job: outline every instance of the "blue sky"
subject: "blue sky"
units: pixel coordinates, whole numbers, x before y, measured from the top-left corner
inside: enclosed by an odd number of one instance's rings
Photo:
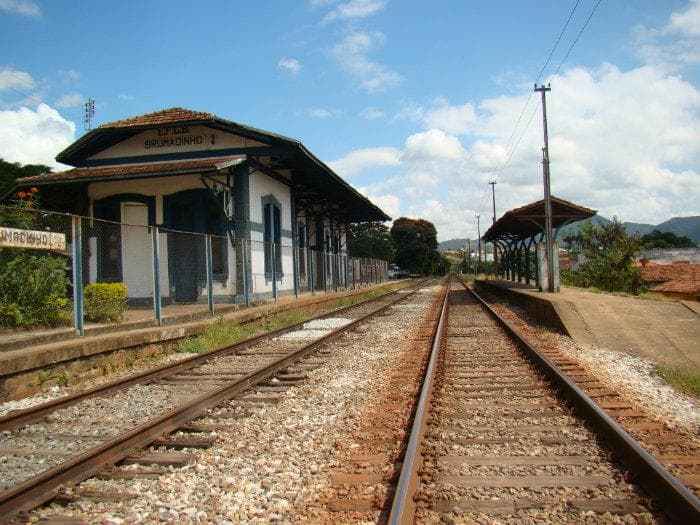
[[[331,0],[239,2],[82,2],[27,0],[0,0],[0,131],[10,138],[0,139],[0,155],[9,160],[47,162],[64,144],[82,134],[82,101],[88,96],[96,99],[98,123],[172,106],[210,111],[227,118],[296,137],[392,214],[422,215],[436,223],[441,238],[472,233],[475,212],[489,215],[486,182],[497,177],[500,208],[539,198],[539,115],[534,116],[513,153],[509,139],[540,67],[576,1],[433,1]],[[698,173],[699,102],[698,37],[700,33],[700,6],[697,1],[673,0],[603,1],[557,76],[555,69],[597,0],[581,0],[545,75],[553,84],[551,120],[554,193],[627,220],[659,222],[673,215],[699,214]],[[669,109],[657,108],[655,97],[672,99]],[[529,100],[526,120],[537,106]],[[671,180],[679,189],[679,195],[668,189]],[[582,131],[589,121],[600,128]],[[648,201],[647,209],[639,209],[639,199]],[[665,128],[664,138],[651,129]],[[648,149],[661,150],[649,157]]]

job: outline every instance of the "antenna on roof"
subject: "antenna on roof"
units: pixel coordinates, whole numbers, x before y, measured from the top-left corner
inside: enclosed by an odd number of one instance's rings
[[[95,113],[95,102],[93,98],[88,98],[84,105],[84,128],[86,132],[92,129],[93,121]]]

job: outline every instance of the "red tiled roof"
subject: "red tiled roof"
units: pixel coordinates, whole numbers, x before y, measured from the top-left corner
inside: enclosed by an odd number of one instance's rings
[[[650,290],[657,292],[665,292],[691,294],[700,294],[700,280],[674,280],[653,286]]]
[[[646,264],[640,268],[643,281],[650,283],[661,283],[671,281],[700,281],[700,264],[690,264],[685,262],[683,263],[657,264]]]
[[[208,120],[214,120],[216,116],[211,113],[194,111],[184,108],[177,107],[166,109],[121,120],[111,122],[100,125],[99,128],[121,128],[175,123],[180,122]]]
[[[100,178],[126,178],[143,176],[188,173],[214,170],[222,164],[232,160],[240,160],[246,157],[240,156],[232,156],[182,161],[135,164],[129,164],[101,167],[81,167],[59,172],[23,178],[17,181],[24,186],[59,181],[71,181]]]

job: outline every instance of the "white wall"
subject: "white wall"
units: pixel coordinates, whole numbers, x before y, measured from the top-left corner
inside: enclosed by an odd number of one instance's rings
[[[155,197],[155,212],[157,224],[162,224],[164,219],[163,210],[163,196],[190,189],[202,189],[203,186],[197,175],[183,175],[177,176],[130,180],[90,183],[88,187],[88,196],[92,207],[94,201],[115,195],[129,193]],[[229,272],[227,282],[221,282],[215,281],[213,287],[214,295],[226,295],[233,296],[235,291],[235,253],[229,242],[227,242]],[[170,296],[168,273],[168,258],[167,235],[160,233],[160,281],[161,295],[166,298]],[[152,284],[146,286],[132,286],[129,291],[130,297],[150,297],[152,293]],[[95,247],[91,240],[90,271],[90,282],[96,282],[96,262]],[[151,266],[143,264],[144,272],[152,275]],[[206,297],[207,292],[204,286],[201,296]],[[127,241],[122,238],[123,250]],[[226,177],[218,177],[223,183]],[[140,255],[139,262],[144,257]]]
[[[251,223],[263,224],[262,196],[271,195],[280,202],[281,228],[288,231],[292,229],[291,214],[291,196],[290,187],[260,172],[255,172],[250,175],[250,219]],[[254,293],[272,293],[272,282],[265,279],[264,264],[263,232],[252,230],[251,235],[251,264]],[[278,282],[278,290],[293,290],[293,266],[292,237],[286,237],[283,232],[281,240],[283,247],[282,262],[284,278]]]

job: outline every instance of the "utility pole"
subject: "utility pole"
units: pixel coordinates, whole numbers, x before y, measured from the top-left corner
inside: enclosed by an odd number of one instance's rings
[[[544,187],[545,221],[546,253],[547,262],[548,286],[548,292],[554,292],[554,272],[553,274],[554,263],[552,221],[551,194],[550,185],[550,166],[548,144],[548,133],[546,107],[546,92],[551,91],[551,87],[542,85],[539,88],[536,83],[533,91],[541,93],[543,120],[544,139],[543,156],[543,177]]]

